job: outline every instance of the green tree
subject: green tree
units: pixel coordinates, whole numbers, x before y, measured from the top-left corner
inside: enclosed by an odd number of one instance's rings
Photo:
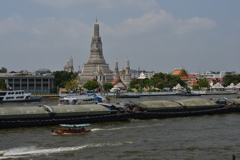
[[[133,78],[131,82],[130,83],[130,88],[137,88],[138,83],[138,79],[137,78]]]
[[[209,84],[208,80],[205,78],[199,78],[197,82],[198,83],[200,88],[203,87],[207,87],[208,89],[210,85]]]
[[[88,90],[93,90],[99,87],[99,86],[98,82],[94,81],[89,81],[85,83],[83,87],[87,89]]]
[[[113,89],[113,84],[111,83],[104,83],[103,86],[104,90],[109,91],[112,87]]]
[[[53,90],[56,94],[57,90],[57,88],[64,88],[67,83],[74,79],[77,79],[78,73],[69,72],[65,71],[55,71],[54,73],[53,71],[54,79],[54,83]]]
[[[146,78],[142,80],[143,86],[144,87],[150,87],[152,83],[150,79],[148,78]]]
[[[227,86],[231,84],[232,83],[236,84],[235,85],[239,83],[240,83],[240,74],[236,75],[232,74],[228,75],[226,75],[223,77],[224,85],[225,86]]]
[[[154,74],[154,75],[151,79],[151,85],[155,87],[161,88],[161,89],[165,87],[169,87],[171,88],[179,83],[182,86],[186,86],[186,83],[182,80],[181,80],[180,76],[174,75],[163,73],[159,72],[161,73],[158,73]]]
[[[2,90],[6,90],[6,86],[5,79],[4,78],[0,78],[0,89]]]
[[[3,67],[0,69],[0,73],[7,73],[7,69],[4,67]]]
[[[152,84],[151,80],[147,78],[143,79],[138,79],[134,78],[130,83],[130,88],[136,88],[137,89],[146,87],[150,87]]]
[[[74,91],[78,89],[80,84],[79,80],[77,79],[73,79],[71,80],[66,82],[65,87],[63,87],[67,90],[71,90]]]

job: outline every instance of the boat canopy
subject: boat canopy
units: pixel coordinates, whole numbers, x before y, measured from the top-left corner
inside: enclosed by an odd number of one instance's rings
[[[91,125],[89,124],[60,124],[60,126],[64,127],[68,127],[72,128],[77,127],[86,127]]]

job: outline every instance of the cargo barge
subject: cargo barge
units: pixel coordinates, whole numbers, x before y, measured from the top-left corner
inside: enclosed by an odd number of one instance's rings
[[[236,112],[240,112],[240,99],[222,100],[212,101],[214,100],[196,99],[186,99],[188,100],[170,101],[148,101],[137,103],[130,102],[127,106],[119,105],[114,106],[116,107],[107,107],[99,104],[89,105],[77,105],[55,106],[49,106],[45,105],[30,107],[0,107],[0,129],[7,128],[19,127],[40,126],[46,126],[62,124],[90,123],[100,122],[119,121],[127,121],[131,119],[145,119],[160,118],[177,117],[194,116],[203,115],[222,114]],[[122,106],[122,110],[112,109],[113,108],[121,108]]]
[[[148,101],[137,103],[136,104],[132,103],[128,110],[130,114],[129,113],[128,118],[141,119],[163,118],[173,117],[177,117],[196,116],[203,115],[222,114],[236,112],[240,112],[240,99],[233,99],[217,100],[195,99],[184,99],[186,100],[172,101]]]
[[[127,115],[123,114],[118,114],[118,110],[110,110],[105,107],[96,104],[92,105],[77,105],[55,106],[50,106],[44,105],[29,107],[0,107],[0,128],[26,127],[33,126],[44,126],[57,125],[63,123],[69,123],[67,124],[76,123],[90,123],[97,122],[120,121],[127,121],[128,119]]]

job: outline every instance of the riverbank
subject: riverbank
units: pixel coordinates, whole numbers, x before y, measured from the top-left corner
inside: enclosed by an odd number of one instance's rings
[[[125,98],[138,98],[142,96],[174,96],[182,96],[176,92],[171,92],[165,91],[167,92],[130,92],[120,94],[125,96]],[[195,94],[206,95],[232,95],[236,94],[236,92],[228,91],[193,91],[191,92]],[[107,93],[101,92],[103,93],[95,93],[98,95],[104,96],[112,98],[116,98],[116,93],[109,92]],[[61,94],[61,96],[76,96],[76,94]],[[49,96],[45,96],[42,98],[48,98],[52,96],[50,95]],[[59,94],[58,96],[60,97]]]

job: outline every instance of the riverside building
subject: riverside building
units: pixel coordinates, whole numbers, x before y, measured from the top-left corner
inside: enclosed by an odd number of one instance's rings
[[[153,71],[140,70],[140,68],[137,70],[132,69],[130,70],[131,78],[136,78],[140,77],[141,73],[145,73],[143,74],[147,77],[145,78],[150,78],[156,73]]]
[[[25,75],[27,76],[19,75],[10,75],[6,74],[6,75],[0,77],[5,79],[5,81],[8,90],[24,90],[25,92],[36,93],[52,93],[53,91],[53,84],[54,76],[52,75],[47,75],[43,76],[39,75]]]

